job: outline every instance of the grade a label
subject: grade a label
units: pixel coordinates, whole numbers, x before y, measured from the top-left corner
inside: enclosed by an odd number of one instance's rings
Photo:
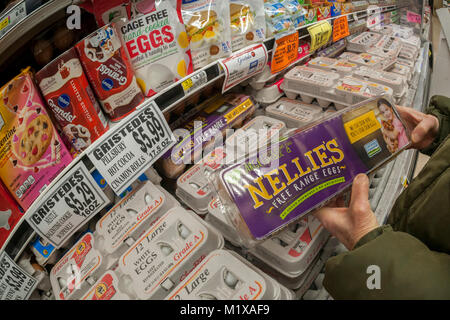
[[[271,67],[271,73],[275,74],[284,70],[298,58],[298,54],[299,40],[298,33],[296,30],[294,33],[283,36],[275,40],[274,53],[272,56]]]
[[[207,73],[204,71],[200,71],[184,81],[181,84],[183,88],[185,95],[187,95],[192,92],[196,90],[202,86],[207,83]]]
[[[139,109],[134,113],[123,120],[120,124],[109,131],[107,137],[95,148],[88,155],[89,158],[104,178],[113,191],[118,195],[122,194],[125,190],[157,160],[174,145],[175,139],[171,130],[158,106],[152,100],[149,103]]]
[[[30,275],[15,263],[13,259],[6,254],[6,252],[0,253],[0,300],[27,300],[32,293],[35,289],[37,285],[37,280]]]
[[[0,18],[0,38],[4,36],[11,28],[21,20],[26,17],[26,5],[25,1],[22,1],[1,17]]]
[[[35,210],[29,210],[25,217],[27,221],[37,233],[55,247],[59,248],[81,227],[85,224],[109,203],[109,199],[103,192],[97,184],[83,163],[81,162],[77,164],[47,192],[46,189],[46,197],[39,201]]]
[[[344,16],[337,18],[334,20],[333,27],[333,42],[336,42],[343,38],[344,38],[350,35],[347,16]]]
[[[266,47],[262,44],[260,44],[236,52],[231,56],[225,59],[219,60],[220,64],[225,72],[225,80],[223,85],[222,94],[236,85],[245,80],[261,72],[262,72],[268,61],[268,55]]]
[[[332,33],[332,29],[331,24],[327,21],[323,21],[319,23],[312,26],[308,27],[308,31],[310,35],[311,41],[310,52],[312,52],[323,46],[328,43]]]

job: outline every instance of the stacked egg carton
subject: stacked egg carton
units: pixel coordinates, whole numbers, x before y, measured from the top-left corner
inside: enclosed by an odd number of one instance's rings
[[[367,52],[367,50],[374,46],[382,37],[382,35],[378,33],[374,32],[364,32],[349,40],[347,44],[347,49],[348,51],[359,52]]]

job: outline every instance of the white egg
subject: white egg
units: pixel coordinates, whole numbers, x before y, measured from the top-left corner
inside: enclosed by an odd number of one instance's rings
[[[184,225],[180,223],[177,228],[178,230],[179,235],[184,239],[186,239],[189,235],[191,233],[189,229],[184,226]]]
[[[147,205],[151,205],[152,203],[152,198],[149,194],[145,194],[144,200],[145,198],[145,202]]]
[[[233,289],[235,289],[236,285],[237,285],[238,281],[237,277],[232,273],[227,270],[225,270],[223,278],[224,278],[224,283],[225,281],[226,285]]]

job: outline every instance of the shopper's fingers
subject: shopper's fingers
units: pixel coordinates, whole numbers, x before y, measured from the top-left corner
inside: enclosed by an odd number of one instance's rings
[[[354,212],[359,214],[363,213],[368,210],[370,210],[369,195],[369,178],[364,174],[360,174],[355,177],[353,182],[351,199],[350,202],[350,209]]]
[[[438,131],[438,126],[439,124],[438,119],[432,116],[427,116],[429,117],[424,117],[422,121],[415,127],[411,135],[411,139],[413,144],[417,146],[422,147],[423,142],[426,142],[427,137],[428,138]]]

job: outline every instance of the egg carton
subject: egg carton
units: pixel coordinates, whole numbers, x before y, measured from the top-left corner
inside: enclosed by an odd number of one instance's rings
[[[333,300],[331,296],[326,290],[323,286],[323,279],[325,278],[325,274],[323,273],[319,273],[313,283],[313,287],[306,291],[304,295],[302,296],[302,300]]]
[[[199,215],[205,215],[208,211],[208,206],[213,197],[208,181],[205,175],[205,171],[215,171],[220,169],[228,159],[232,159],[236,157],[241,157],[250,152],[256,149],[259,145],[263,145],[274,136],[283,132],[286,126],[282,121],[265,116],[257,116],[238,130],[226,140],[225,145],[216,148],[201,160],[201,162],[191,167],[188,171],[178,178],[177,183],[176,194],[179,198]],[[260,136],[264,129],[265,136]]]
[[[43,291],[48,291],[52,289],[50,278],[48,273],[43,267],[36,263],[31,261],[31,255],[25,253],[21,257],[18,262],[19,266],[37,281],[36,289]]]
[[[372,32],[364,32],[359,35],[349,40],[347,44],[347,49],[348,51],[359,52],[367,52],[367,50],[373,46],[380,40],[382,36],[378,33]]]
[[[369,188],[369,200],[372,210],[375,211],[377,207],[385,188],[390,176],[394,163],[392,162],[386,165],[378,170],[371,176]]]
[[[215,250],[208,255],[201,264],[194,269],[190,276],[178,285],[167,298],[167,300],[282,300],[293,299],[294,295],[287,288],[283,288],[274,280],[257,269],[249,265],[247,261],[231,251],[225,250]]]
[[[367,81],[372,81],[392,88],[393,92],[393,97],[398,100],[404,95],[408,87],[406,77],[394,73],[383,71],[377,70],[372,68],[364,67],[360,67],[355,71],[353,75],[355,78],[359,78],[363,79]]]
[[[321,50],[317,53],[317,56],[324,57],[329,57],[331,58],[336,56],[342,53],[346,48],[347,43],[345,39],[342,39],[337,42],[336,42],[329,46]]]
[[[399,63],[395,63],[388,71],[392,73],[395,73],[404,76],[407,80],[409,84],[412,78],[413,70],[413,69],[405,65]]]
[[[400,38],[403,43],[403,44],[407,44],[412,46],[418,49],[419,50],[421,46],[421,40],[419,36],[415,35],[412,36],[408,38]]]
[[[126,294],[133,298],[144,300],[153,299],[157,300],[166,298],[174,288],[180,284],[205,258],[211,252],[224,246],[224,240],[221,234],[214,228],[210,226],[197,216],[194,212],[186,210],[180,207],[175,207],[170,210],[162,217],[131,247],[120,258],[117,272]]]
[[[313,216],[311,215],[290,225],[282,231],[266,240],[249,251],[249,254],[254,256],[272,268],[291,281],[303,274],[325,244],[329,237],[329,233],[325,230],[320,222]],[[289,284],[289,281],[282,281]]]
[[[249,93],[259,104],[260,106],[265,107],[275,102],[285,94],[280,87],[284,80],[284,77],[272,83],[267,84],[261,89],[257,90],[250,88]]]
[[[414,36],[414,28],[411,27],[394,24],[390,25],[392,29],[392,34],[390,35],[397,37],[405,39],[407,39]]]
[[[415,66],[415,61],[413,60],[406,59],[399,57],[397,59],[397,63],[403,65],[407,66],[413,70]]]
[[[81,300],[131,300],[130,296],[127,295],[124,291],[117,275],[114,271],[108,269],[103,275],[99,277],[99,279],[88,291],[85,296],[82,297]]]
[[[365,10],[367,9],[369,5],[368,1],[362,0],[358,1],[352,1],[353,7],[354,7],[354,11],[360,11]]]
[[[123,199],[97,222],[95,234],[96,244],[96,248],[105,258],[106,267],[109,268],[116,263],[118,259],[141,235],[146,230],[170,209],[180,205],[178,201],[164,189],[160,186],[155,186],[152,182],[148,181],[132,192]]]
[[[402,41],[397,38],[388,36],[382,36],[382,37],[375,45],[370,48],[366,49],[367,53],[379,56],[383,58],[390,58],[392,57],[397,58],[401,49],[403,44]]]
[[[93,233],[87,233],[52,267],[50,274],[50,280],[54,294],[57,300],[76,300],[81,298],[97,280],[99,276],[105,272],[105,267],[103,263],[103,257],[101,253],[95,249],[95,241]]]
[[[297,100],[293,100],[286,98],[282,98],[266,108],[266,114],[271,117],[278,119],[282,121],[286,124],[288,128],[300,128],[307,125],[312,122],[322,117],[324,113],[322,109],[316,106],[304,103]]]
[[[338,58],[340,59],[347,60],[358,65],[372,68],[380,70],[385,70],[393,66],[396,61],[396,59],[392,57],[387,59],[384,59],[378,56],[367,53],[366,52],[357,54],[350,52],[345,52]]]
[[[343,59],[337,59],[325,57],[317,57],[308,62],[308,66],[321,69],[327,71],[331,72],[335,72],[342,76],[351,75],[357,69],[358,65]]]
[[[419,48],[416,47],[412,45],[407,44],[403,44],[402,48],[399,54],[399,58],[407,59],[413,61],[415,61],[416,60],[418,56],[420,51]]]

